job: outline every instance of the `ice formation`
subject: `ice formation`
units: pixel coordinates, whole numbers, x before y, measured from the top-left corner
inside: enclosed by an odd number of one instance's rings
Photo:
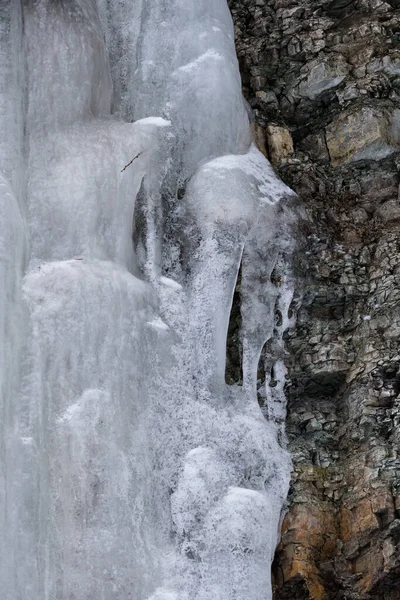
[[[2,0],[0,7],[0,401],[0,585],[2,600],[268,600],[271,596],[270,567],[277,539],[281,511],[288,487],[290,459],[280,442],[284,411],[283,331],[290,325],[289,308],[293,292],[288,259],[294,245],[289,228],[294,217],[286,201],[292,195],[252,143],[248,114],[243,102],[231,20],[225,0]],[[242,299],[243,385],[225,385],[226,341],[232,298],[241,265]],[[265,342],[272,341],[270,356],[277,385],[269,389],[267,377],[264,415],[257,401],[257,366]],[[279,269],[279,281],[271,275]]]

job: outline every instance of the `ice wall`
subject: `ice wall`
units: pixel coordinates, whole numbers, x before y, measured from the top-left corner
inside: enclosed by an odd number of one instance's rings
[[[17,1],[0,4],[0,119],[6,132],[0,142],[1,202],[0,247],[0,345],[4,358],[1,364],[0,503],[4,534],[0,547],[0,586],[5,600],[185,600],[268,600],[270,596],[270,566],[277,540],[279,520],[288,485],[290,459],[280,443],[284,410],[283,330],[290,325],[287,314],[292,292],[289,255],[293,249],[291,191],[278,180],[268,162],[251,143],[250,128],[242,97],[230,15],[225,0],[119,0],[24,0],[22,8]],[[226,339],[233,293],[242,263],[243,387],[225,385]],[[263,415],[257,403],[257,364],[265,341],[275,338],[279,390],[270,397],[270,410]],[[279,287],[270,275],[278,263],[282,273]]]
[[[250,141],[247,113],[242,99],[240,78],[234,49],[233,26],[226,0],[204,0],[197,2],[182,0],[149,2],[133,0],[111,3],[106,0],[96,0],[105,28],[115,89],[114,102],[115,108],[125,119],[132,120],[157,115],[173,120],[176,139],[173,158],[178,162],[180,169],[176,176],[183,180],[194,172],[200,162],[212,156],[246,151]]]
[[[0,531],[2,532],[0,542],[0,580],[2,584],[12,577],[12,567],[14,556],[15,522],[11,511],[13,502],[11,481],[14,476],[14,467],[12,459],[12,431],[14,424],[13,408],[18,391],[18,382],[20,378],[20,356],[24,337],[25,323],[22,301],[21,283],[26,255],[26,229],[24,221],[23,127],[22,102],[23,59],[22,52],[22,14],[19,2],[11,0],[0,3],[0,204]]]

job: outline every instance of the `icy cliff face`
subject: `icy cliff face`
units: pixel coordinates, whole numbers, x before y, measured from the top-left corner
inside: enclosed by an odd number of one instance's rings
[[[103,0],[5,0],[0,7],[0,117],[3,136],[0,145],[1,196],[0,265],[1,422],[0,437],[0,510],[3,534],[0,543],[0,583],[4,600],[128,600],[216,600],[263,600],[270,597],[270,565],[276,544],[281,508],[287,492],[290,460],[278,441],[284,416],[283,369],[278,359],[274,372],[280,376],[266,420],[257,403],[257,366],[263,344],[274,337],[279,357],[292,292],[287,260],[292,248],[290,229],[293,214],[284,207],[290,193],[252,143],[248,119],[241,95],[230,16],[224,0],[125,1],[110,3]],[[243,387],[225,386],[225,346],[232,298],[241,262],[243,287]],[[282,267],[278,286],[270,276],[277,263]]]
[[[400,230],[400,150],[395,131],[399,128],[400,82],[400,3],[396,0],[386,2],[305,0],[289,8],[287,0],[228,0],[235,24],[235,37],[245,94],[254,110],[256,131],[284,180],[297,192],[309,215],[307,245],[301,257],[306,293],[294,327],[286,337],[289,357],[286,361],[289,375],[287,433],[294,464],[288,500],[289,510],[282,527],[282,540],[274,564],[275,600],[287,598],[336,600],[339,595],[354,600],[395,600],[400,594]],[[235,380],[232,366],[239,362],[234,351],[228,354],[229,375]],[[231,320],[228,350],[235,336]]]

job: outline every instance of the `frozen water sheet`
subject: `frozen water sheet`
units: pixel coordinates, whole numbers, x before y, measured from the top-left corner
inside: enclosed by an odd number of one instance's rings
[[[103,597],[108,599],[135,593],[135,597],[145,597],[156,579],[160,541],[156,543],[157,533],[152,526],[153,496],[147,479],[152,467],[147,425],[152,399],[152,382],[147,381],[145,362],[153,344],[157,344],[158,336],[147,327],[147,322],[154,317],[151,290],[141,281],[111,263],[85,260],[45,263],[32,270],[25,280],[24,290],[31,316],[19,431],[20,438],[33,441],[24,447],[25,469],[23,465],[24,495],[32,497],[28,535],[32,541],[28,561],[22,557],[21,576],[30,577],[35,598]],[[46,570],[46,575],[29,572],[32,555]]]
[[[11,433],[14,420],[14,409],[20,378],[20,357],[25,331],[25,314],[22,301],[21,284],[27,252],[27,240],[24,210],[23,143],[22,86],[23,63],[22,48],[22,14],[19,2],[4,0],[0,5],[0,207],[0,529],[2,533],[0,541],[0,586],[7,600],[10,583],[14,576],[13,563],[15,552],[15,532],[16,524],[12,514],[13,498],[12,480],[16,476],[11,455],[12,438]]]
[[[154,163],[162,137],[162,130],[168,126],[167,121],[147,119],[131,124],[109,119],[93,119],[62,129],[32,141],[28,188],[29,192],[29,212],[31,225],[32,249],[35,257],[48,260],[86,256],[111,260],[124,265],[130,270],[134,269],[132,234],[135,200],[144,176]],[[43,236],[44,228],[49,234]]]
[[[184,179],[195,171],[201,160],[227,153],[245,152],[250,142],[250,135],[247,114],[241,92],[241,84],[233,38],[233,26],[226,0],[203,0],[199,2],[180,0],[148,2],[133,0],[109,3],[104,0],[96,0],[105,27],[111,67],[116,92],[115,99],[116,109],[128,119],[135,119],[155,115],[164,116],[173,121],[178,142],[174,155],[176,167],[180,169],[178,176]]]
[[[0,365],[0,514],[7,518],[0,546],[0,587],[6,600],[270,600],[270,567],[277,541],[281,511],[288,487],[291,460],[281,443],[285,407],[283,331],[291,324],[288,314],[294,288],[290,268],[292,212],[285,208],[290,192],[252,143],[248,118],[242,95],[230,14],[225,0],[27,0],[0,3],[0,122],[5,133],[0,144],[0,348],[6,359]],[[226,340],[233,295],[241,267],[243,386],[225,385]],[[263,345],[273,338],[275,377],[279,380],[263,416],[257,402],[257,365]],[[281,284],[275,286],[271,273],[279,267]],[[278,327],[274,315],[278,309],[282,317]]]

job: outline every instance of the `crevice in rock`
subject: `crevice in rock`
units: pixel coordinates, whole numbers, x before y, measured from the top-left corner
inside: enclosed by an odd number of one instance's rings
[[[226,357],[225,380],[228,385],[241,385],[243,381],[242,362],[242,350],[241,329],[242,323],[240,294],[241,284],[241,279],[242,267],[240,266],[234,293],[228,329],[226,348]]]

